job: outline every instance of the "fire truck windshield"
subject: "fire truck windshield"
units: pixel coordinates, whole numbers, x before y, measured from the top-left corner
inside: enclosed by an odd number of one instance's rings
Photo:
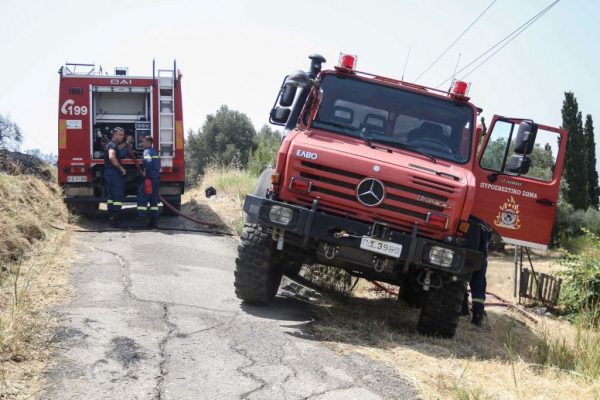
[[[339,76],[327,73],[323,78],[321,84],[323,95],[320,107],[313,123],[314,128],[361,138],[369,142],[378,142],[393,146],[409,149],[435,157],[458,163],[465,163],[469,160],[471,140],[473,129],[473,110],[469,105],[362,80]]]

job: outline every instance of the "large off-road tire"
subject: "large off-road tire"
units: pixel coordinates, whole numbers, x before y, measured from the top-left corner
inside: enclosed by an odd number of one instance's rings
[[[274,242],[271,236],[271,230],[261,225],[251,224],[245,224],[241,237],[241,242],[238,248],[238,256],[236,260],[236,266],[234,283],[236,296],[248,304],[265,305],[272,301],[276,294],[282,279],[282,270],[279,265]]]
[[[417,327],[419,333],[430,336],[436,336],[446,338],[452,338],[455,334],[461,312],[464,295],[466,288],[465,282],[459,281],[444,284],[440,289],[433,289],[424,296],[420,316]]]
[[[267,191],[272,185],[271,181],[271,177],[274,171],[274,168],[268,168],[263,171],[259,177],[256,185],[254,191],[254,195],[258,197],[266,197]]]
[[[420,308],[422,304],[424,292],[418,284],[414,280],[410,279],[405,279],[407,280],[402,281],[400,285],[399,300],[405,302],[409,307],[416,308]]]

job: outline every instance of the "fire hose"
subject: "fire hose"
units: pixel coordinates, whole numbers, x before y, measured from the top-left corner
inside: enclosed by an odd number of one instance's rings
[[[512,309],[518,312],[527,318],[535,323],[538,322],[536,318],[521,307],[496,294],[486,291],[486,295],[487,294],[494,297],[499,301],[495,302],[486,302],[485,305],[494,307],[504,307]],[[379,290],[387,293],[394,296],[398,296],[397,292],[391,289],[384,286],[378,281],[368,281]]]
[[[183,213],[167,201],[163,196],[159,194],[159,199],[163,204],[166,207],[172,212],[194,223],[211,227],[218,228],[222,229],[224,227],[220,224],[211,222],[199,219]],[[138,161],[132,148],[129,146],[128,154],[132,159],[137,170],[139,174],[143,176],[143,172],[138,163]]]

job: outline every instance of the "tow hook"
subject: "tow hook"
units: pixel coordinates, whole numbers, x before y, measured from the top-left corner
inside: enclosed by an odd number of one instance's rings
[[[346,238],[350,236],[346,231],[342,230],[341,231],[335,232],[333,236],[334,236],[334,238],[338,239],[342,238]]]
[[[325,258],[329,260],[333,260],[339,251],[339,246],[332,245],[325,242],[324,247],[324,254]]]
[[[417,283],[422,286],[424,291],[428,291],[432,288],[437,289],[441,288],[443,285],[442,277],[437,274],[434,275],[433,271],[429,270],[424,270],[426,271],[421,271],[417,277]],[[432,283],[432,275],[438,279]]]
[[[424,278],[422,287],[424,291],[429,291],[431,283],[431,276],[432,272],[430,270],[426,270],[428,271],[425,271],[425,278]]]
[[[389,260],[385,259],[384,259],[374,256],[372,261],[374,268],[375,271],[380,273],[384,271],[387,266]]]

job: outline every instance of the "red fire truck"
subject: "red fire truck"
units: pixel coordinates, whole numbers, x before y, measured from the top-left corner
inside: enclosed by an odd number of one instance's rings
[[[246,197],[244,207],[247,217],[236,262],[235,287],[237,296],[250,304],[268,304],[275,296],[283,274],[295,275],[303,265],[320,264],[343,269],[352,275],[401,286],[401,296],[411,294],[418,296],[421,312],[417,328],[422,333],[452,337],[455,333],[467,284],[473,272],[482,268],[484,235],[494,229],[507,243],[544,249],[549,241],[554,219],[567,138],[564,130],[535,123],[529,119],[494,116],[485,138],[477,120],[482,110],[469,101],[467,82],[457,81],[444,91],[357,70],[355,55],[341,55],[339,64],[330,70],[321,70],[322,56],[312,55],[309,72],[296,71],[284,78],[271,113],[271,122],[285,127],[286,134],[279,151],[275,169],[264,171],[254,194]]]
[[[112,129],[118,126],[124,129],[128,140],[132,143],[135,157],[139,161],[143,152],[141,141],[144,136],[152,135],[155,147],[161,157],[160,195],[173,206],[180,208],[185,176],[181,76],[174,61],[172,69],[156,69],[153,61],[152,76],[130,76],[126,67],[116,67],[112,75],[92,64],[82,64],[68,63],[59,70],[60,79],[58,113],[58,182],[63,187],[65,200],[76,212],[89,213],[98,209],[99,203],[106,201],[106,194],[103,179],[105,145],[112,135]],[[121,161],[127,171],[125,178],[125,189],[126,201],[135,203],[139,179],[132,156]]]

